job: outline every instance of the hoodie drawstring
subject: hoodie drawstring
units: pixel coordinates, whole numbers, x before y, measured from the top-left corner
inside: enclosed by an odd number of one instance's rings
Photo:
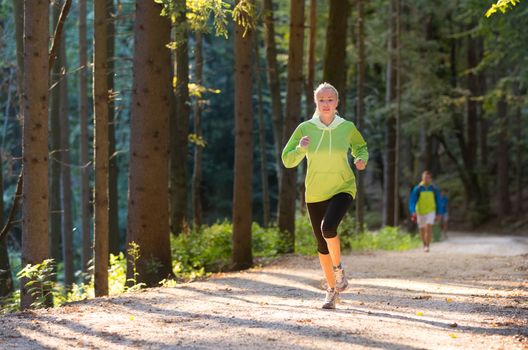
[[[323,129],[321,137],[317,146],[315,150],[315,154],[317,152],[322,142],[326,129]]]
[[[330,143],[329,146],[329,155],[331,155],[332,145],[332,129],[322,129],[322,133],[319,141],[317,147],[316,146],[315,152],[317,152],[321,144],[324,137],[325,131],[328,130],[329,130]]]

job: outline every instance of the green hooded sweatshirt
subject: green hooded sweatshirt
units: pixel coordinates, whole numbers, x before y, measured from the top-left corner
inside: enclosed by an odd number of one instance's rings
[[[367,144],[353,123],[336,115],[331,124],[327,126],[321,122],[318,116],[314,115],[312,119],[301,123],[295,130],[283,150],[282,155],[282,160],[285,167],[290,168],[297,166],[306,155],[307,161],[307,172],[305,182],[305,199],[307,203],[320,202],[328,199],[341,192],[348,193],[355,199],[356,187],[354,174],[349,164],[348,153],[350,148],[355,161],[362,160],[366,163],[368,162],[368,153]],[[310,145],[306,148],[300,147],[299,142],[303,136],[310,136]]]

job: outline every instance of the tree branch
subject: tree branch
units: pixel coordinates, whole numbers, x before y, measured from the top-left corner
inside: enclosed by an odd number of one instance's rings
[[[51,70],[56,59],[58,50],[59,49],[60,39],[62,35],[64,24],[68,14],[71,7],[72,1],[70,0],[66,0],[63,5],[54,33],[53,39],[49,55],[49,70]]]

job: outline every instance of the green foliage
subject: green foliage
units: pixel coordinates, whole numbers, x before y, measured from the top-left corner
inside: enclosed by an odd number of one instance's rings
[[[504,14],[507,10],[512,8],[519,3],[520,3],[520,0],[498,0],[496,4],[492,4],[488,10],[486,12],[485,16],[488,17],[492,16],[495,13],[499,10],[500,11]]]
[[[397,227],[391,227],[387,226],[377,231],[370,232],[366,232],[352,236],[350,239],[350,243],[352,250],[358,251],[373,250],[404,250],[413,249],[420,246],[421,242],[419,238],[408,233],[402,231]]]
[[[132,277],[126,280],[127,284],[126,291],[134,291],[146,286],[145,283],[138,283],[136,279],[140,276],[137,270],[137,262],[140,257],[140,246],[136,242],[132,241],[129,245],[127,252],[129,257],[129,262],[133,270]]]
[[[33,301],[30,307],[37,308],[46,307],[49,301],[52,297],[52,292],[54,287],[54,283],[51,278],[55,275],[54,270],[54,263],[53,259],[45,259],[42,263],[36,264],[28,264],[16,275],[20,279],[27,279],[25,286],[27,293],[31,296]]]

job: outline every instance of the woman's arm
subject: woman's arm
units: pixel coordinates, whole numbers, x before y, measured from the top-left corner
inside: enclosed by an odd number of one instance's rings
[[[366,166],[368,162],[369,156],[368,151],[367,144],[358,130],[355,127],[351,135],[350,145],[354,159],[354,164],[361,160],[364,164]]]
[[[302,161],[305,156],[307,151],[307,147],[302,147],[298,144],[303,136],[300,124],[295,130],[284,148],[282,152],[281,158],[283,163],[286,168],[292,168],[298,165]]]

